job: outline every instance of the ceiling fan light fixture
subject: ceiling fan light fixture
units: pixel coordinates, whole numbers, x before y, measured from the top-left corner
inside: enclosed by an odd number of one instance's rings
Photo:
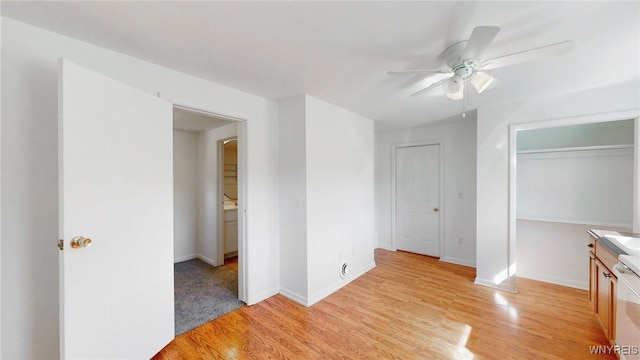
[[[455,100],[459,100],[463,98],[463,91],[464,87],[462,86],[461,86],[459,91],[455,93],[446,93],[446,96],[450,99]]]
[[[488,88],[491,83],[493,82],[494,78],[487,74],[483,72],[477,72],[471,77],[470,82],[474,87],[477,91],[479,93],[481,93]]]
[[[455,75],[443,83],[443,87],[446,94],[450,99],[461,99],[463,95],[464,81],[461,76]]]

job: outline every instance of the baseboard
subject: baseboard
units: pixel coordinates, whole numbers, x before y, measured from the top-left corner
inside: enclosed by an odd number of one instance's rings
[[[199,255],[195,254],[191,254],[189,255],[183,256],[174,258],[174,263],[177,263],[195,259],[199,257]]]
[[[377,248],[389,251],[396,251],[396,249],[390,246],[385,245],[377,244]]]
[[[520,277],[543,282],[564,286],[584,290],[588,290],[588,281],[583,282],[562,278],[551,276],[539,276],[521,275],[517,275],[517,277]]]
[[[285,288],[280,288],[279,293],[285,297],[298,303],[304,306],[308,306],[308,302],[306,297],[299,294],[298,293]]]
[[[225,253],[224,255],[224,259],[233,258],[231,257],[236,257],[238,256],[238,252],[236,251],[232,251],[234,252]]]
[[[376,264],[373,260],[372,262],[365,266],[361,269],[353,274],[354,275],[349,275],[347,279],[344,279],[325,290],[315,295],[308,298],[305,306],[309,307],[320,301],[335,292],[348,284],[362,275],[374,268],[375,268]]]
[[[514,293],[517,293],[517,290],[512,289],[508,287],[508,285],[499,284],[495,284],[495,282],[491,280],[487,279],[484,279],[476,277],[474,284],[475,284],[496,289]]]
[[[199,254],[198,253],[197,258],[210,265],[216,267],[214,266],[218,266],[215,261],[209,258]]]
[[[454,264],[461,265],[474,268],[476,267],[476,263],[475,262],[462,259],[455,258],[449,257],[442,257],[441,256],[440,261]]]
[[[264,291],[261,293],[254,296],[252,296],[248,295],[247,304],[248,305],[253,305],[265,300],[279,293],[278,289],[271,289]]]

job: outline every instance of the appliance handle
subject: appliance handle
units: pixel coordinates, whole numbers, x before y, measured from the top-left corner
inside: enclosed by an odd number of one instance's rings
[[[613,266],[613,269],[612,269],[618,280],[619,286],[624,286],[634,293],[636,297],[640,297],[640,289],[632,285],[630,277],[639,278],[640,277],[633,272],[627,267],[623,263],[618,263]]]

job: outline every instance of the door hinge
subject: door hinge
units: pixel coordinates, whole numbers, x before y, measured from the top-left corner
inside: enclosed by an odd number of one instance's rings
[[[60,251],[64,250],[64,241],[63,239],[59,239],[57,244],[57,248],[58,247]]]

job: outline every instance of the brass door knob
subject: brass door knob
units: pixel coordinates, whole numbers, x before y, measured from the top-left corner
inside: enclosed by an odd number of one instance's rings
[[[440,208],[436,207],[432,210],[435,212],[439,212],[439,209]]]
[[[92,242],[92,240],[88,238],[84,238],[83,236],[77,236],[71,239],[71,247],[75,249],[78,248],[87,247],[91,246]]]

